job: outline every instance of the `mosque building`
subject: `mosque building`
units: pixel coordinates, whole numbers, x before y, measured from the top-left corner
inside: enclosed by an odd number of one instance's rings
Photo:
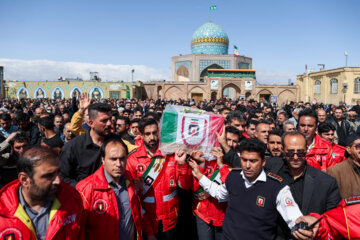
[[[241,98],[248,99],[264,100],[270,102],[281,104],[287,101],[295,101],[297,96],[297,87],[292,85],[258,85],[256,79],[256,72],[252,66],[252,58],[244,56],[236,56],[232,54],[228,54],[229,40],[227,33],[221,27],[216,24],[211,22],[207,22],[198,28],[194,33],[191,40],[191,54],[172,57],[171,66],[171,81],[153,82],[144,82],[145,96],[154,99],[162,98],[171,99],[192,99],[196,102],[205,99],[214,99],[225,98],[237,99]]]
[[[256,72],[253,68],[252,58],[238,55],[228,54],[229,46],[229,38],[226,32],[215,23],[207,22],[198,28],[194,33],[191,40],[191,54],[175,56],[171,58],[171,80],[146,82],[136,81],[136,83],[119,81],[115,82],[102,81],[97,73],[90,73],[90,80],[60,78],[54,81],[11,81],[1,82],[2,96],[13,98],[48,98],[57,99],[70,98],[73,92],[89,92],[92,98],[135,98],[144,99],[148,98],[155,99],[161,98],[172,99],[192,99],[196,102],[206,99],[219,99],[224,97],[234,99],[242,98],[281,104],[287,101],[297,101],[297,86],[291,85],[259,85],[256,80]]]

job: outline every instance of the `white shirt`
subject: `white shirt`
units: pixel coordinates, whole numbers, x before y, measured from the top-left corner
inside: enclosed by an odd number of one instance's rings
[[[276,199],[276,205],[277,210],[287,224],[290,229],[295,226],[295,222],[299,217],[303,215],[300,210],[291,193],[289,186],[285,185],[279,192]],[[229,195],[227,190],[225,184],[219,185],[213,182],[203,175],[199,182],[202,188],[207,192],[213,197],[219,200],[227,200]],[[245,187],[249,188],[254,185],[257,181],[261,181],[266,182],[267,178],[266,174],[263,169],[259,176],[252,182],[247,179],[242,170],[239,174],[243,177],[245,183]]]

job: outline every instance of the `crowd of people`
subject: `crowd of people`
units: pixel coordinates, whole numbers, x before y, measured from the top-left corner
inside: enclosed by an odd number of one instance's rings
[[[191,100],[166,100],[108,99],[92,100],[88,93],[83,93],[66,100],[34,99],[3,99],[0,114],[0,239],[150,239],[192,239],[207,240],[230,239],[360,239],[360,120],[360,101],[354,106],[320,104],[316,102],[289,102],[281,107],[264,101],[223,99],[196,103]],[[159,150],[159,136],[161,117],[167,104],[195,107],[224,117],[223,130],[216,134],[219,147],[214,147],[211,153],[217,160],[207,161],[202,152],[196,149],[187,152],[179,148],[173,154],[165,155]]]

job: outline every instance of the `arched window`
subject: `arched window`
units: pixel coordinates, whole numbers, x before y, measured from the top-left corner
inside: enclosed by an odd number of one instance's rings
[[[318,80],[315,81],[314,90],[314,94],[320,94],[321,92],[321,82]]]
[[[333,94],[337,94],[338,92],[338,80],[334,78],[335,79],[331,79],[330,82],[330,93]]]
[[[360,78],[356,78],[354,81],[354,93],[360,93]]]

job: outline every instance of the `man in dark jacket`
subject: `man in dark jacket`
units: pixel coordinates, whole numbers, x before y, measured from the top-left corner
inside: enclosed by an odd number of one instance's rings
[[[265,167],[269,171],[278,175],[284,179],[284,183],[288,185],[296,202],[299,206],[302,213],[306,215],[312,212],[321,214],[337,206],[341,199],[337,183],[334,178],[311,166],[306,163],[306,141],[304,135],[298,132],[286,132],[282,139],[284,150],[285,159],[277,158],[279,157],[268,158]],[[290,235],[290,230],[287,228],[282,228],[283,232],[281,235],[287,239]]]
[[[353,131],[351,127],[349,122],[347,120],[343,119],[343,111],[341,107],[340,106],[335,109],[334,115],[327,120],[329,122],[336,128],[336,132],[338,137],[338,141],[337,143],[342,146],[345,146],[345,142],[346,136],[347,136],[354,132]]]

